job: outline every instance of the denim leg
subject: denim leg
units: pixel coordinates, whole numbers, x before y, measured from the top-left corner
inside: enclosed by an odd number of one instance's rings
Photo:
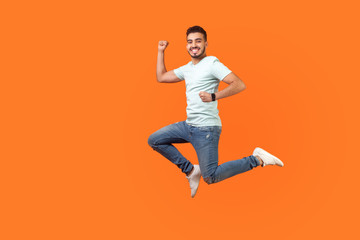
[[[148,144],[156,151],[163,155],[166,158],[176,165],[181,169],[183,173],[188,173],[192,170],[193,166],[190,161],[187,160],[171,143],[185,143],[189,142],[189,132],[187,126],[184,122],[179,122],[167,126],[162,128],[151,135],[148,140]]]
[[[247,171],[252,169],[260,164],[256,157],[252,156],[247,157],[237,160],[231,161],[218,165],[218,144],[221,132],[221,127],[216,126],[214,127],[200,127],[192,129],[192,143],[197,153],[199,163],[202,174],[204,181],[210,184],[218,182],[233,176]]]
[[[224,164],[219,165],[214,173],[212,178],[210,182],[208,182],[209,184],[218,182],[231,177],[238,174],[248,171],[260,165],[258,160],[253,156],[252,155],[238,160],[235,160],[223,163]]]
[[[191,126],[190,129],[191,138],[191,142],[197,154],[199,164],[202,176],[205,182],[210,182],[218,166],[218,145],[220,133],[216,131],[221,131],[219,127],[195,127]]]

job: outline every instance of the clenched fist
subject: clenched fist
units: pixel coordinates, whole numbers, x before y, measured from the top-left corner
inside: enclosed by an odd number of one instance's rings
[[[211,102],[212,100],[211,94],[203,91],[202,90],[199,94],[200,97],[203,102]]]
[[[166,41],[159,41],[158,48],[159,51],[164,51],[168,45],[169,43]]]

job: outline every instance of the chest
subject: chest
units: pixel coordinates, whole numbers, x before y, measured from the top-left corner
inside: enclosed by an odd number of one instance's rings
[[[193,88],[198,86],[202,87],[203,86],[217,84],[219,83],[219,80],[214,77],[211,71],[211,68],[206,66],[198,66],[200,67],[195,66],[191,66],[187,68],[186,68],[184,72],[184,76],[187,89],[188,88]]]

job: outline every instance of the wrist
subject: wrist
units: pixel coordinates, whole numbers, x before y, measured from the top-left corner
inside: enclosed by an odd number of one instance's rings
[[[214,93],[211,94],[212,100],[213,101],[217,100],[216,99],[216,94]]]

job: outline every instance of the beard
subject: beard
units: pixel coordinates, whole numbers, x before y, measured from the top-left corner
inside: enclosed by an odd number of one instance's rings
[[[202,51],[197,53],[197,55],[192,55],[191,50],[188,51],[189,55],[193,58],[199,58],[204,54],[205,50],[205,48],[203,48]]]

